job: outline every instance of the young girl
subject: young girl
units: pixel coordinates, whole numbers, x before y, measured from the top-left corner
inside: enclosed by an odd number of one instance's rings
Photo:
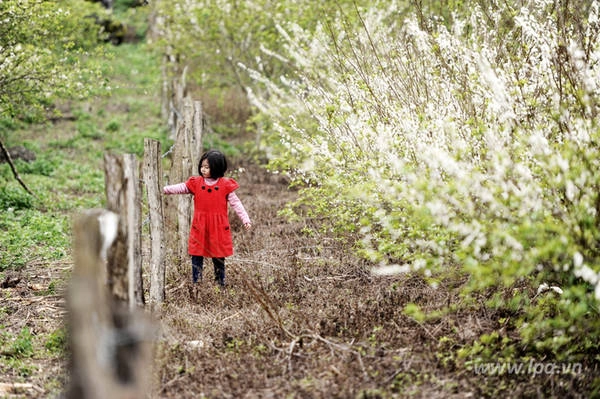
[[[192,194],[194,198],[194,212],[188,244],[188,251],[192,261],[192,279],[194,284],[202,279],[203,262],[205,257],[212,258],[214,266],[215,279],[221,287],[225,286],[225,257],[233,255],[233,246],[228,216],[228,204],[233,208],[242,222],[246,230],[251,229],[251,221],[241,201],[234,192],[239,186],[235,179],[224,177],[227,167],[227,162],[225,157],[220,151],[212,150],[203,154],[199,162],[198,169],[200,176],[192,176],[184,183],[165,186],[163,190],[165,194]]]

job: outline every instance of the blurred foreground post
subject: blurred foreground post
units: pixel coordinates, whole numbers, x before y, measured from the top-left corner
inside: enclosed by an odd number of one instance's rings
[[[117,214],[106,210],[90,210],[75,218],[73,227],[74,239],[74,267],[69,287],[67,300],[69,313],[68,323],[70,344],[70,382],[66,395],[67,399],[110,398],[142,398],[146,396],[149,385],[152,356],[151,340],[153,335],[151,324],[140,309],[131,310],[128,304],[127,291],[114,291],[114,287],[127,287],[127,273],[114,273],[112,269],[121,270],[127,267],[127,259],[118,256],[122,248],[127,248]],[[119,279],[109,284],[107,279]]]

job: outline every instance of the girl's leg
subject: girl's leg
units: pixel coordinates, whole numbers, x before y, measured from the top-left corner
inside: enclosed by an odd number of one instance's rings
[[[225,286],[225,258],[213,258],[214,270],[215,276],[215,280],[221,287]]]
[[[202,280],[203,262],[203,257],[199,256],[193,256],[191,257],[192,263],[192,277],[193,283],[197,283],[197,282]]]

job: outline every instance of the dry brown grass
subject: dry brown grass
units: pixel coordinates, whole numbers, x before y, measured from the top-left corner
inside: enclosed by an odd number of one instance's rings
[[[248,171],[235,177],[241,184],[239,195],[254,220],[254,229],[246,234],[232,214],[236,254],[227,260],[228,288],[221,293],[212,282],[212,270],[208,266],[197,300],[185,288],[190,278],[189,265],[184,265],[170,284],[181,288],[170,293],[162,320],[163,334],[157,348],[155,371],[155,396],[160,397],[185,398],[209,397],[214,398],[292,398],[477,397],[512,392],[516,388],[530,394],[536,392],[526,382],[496,386],[494,379],[478,376],[461,366],[455,357],[444,359],[437,353],[451,354],[458,347],[497,327],[497,322],[484,312],[463,310],[438,319],[419,323],[403,314],[403,308],[410,303],[415,303],[427,310],[440,309],[447,305],[460,302],[457,287],[463,282],[458,278],[449,279],[433,290],[420,276],[377,277],[370,273],[370,265],[352,255],[348,248],[330,238],[306,234],[307,221],[291,223],[276,214],[294,196],[280,176],[271,175],[255,166],[246,165]]]
[[[246,171],[235,175],[241,186],[238,193],[254,221],[254,229],[245,233],[235,215],[231,216],[236,254],[227,260],[227,288],[221,292],[212,281],[212,264],[208,261],[197,297],[190,292],[191,267],[187,259],[181,263],[171,258],[167,274],[167,296],[164,308],[156,314],[161,324],[156,343],[151,398],[378,398],[405,397],[449,398],[507,396],[516,397],[584,397],[593,375],[582,376],[478,376],[456,357],[455,350],[472,342],[483,333],[499,329],[498,316],[477,306],[463,307],[442,317],[419,323],[402,312],[407,303],[416,303],[427,311],[462,302],[458,290],[463,281],[456,276],[445,280],[434,290],[419,276],[378,277],[370,273],[370,265],[352,255],[346,246],[330,238],[306,233],[309,221],[290,223],[276,213],[296,196],[281,176],[267,173],[258,166],[233,162],[234,167],[244,166]],[[9,317],[1,322],[13,332],[28,325],[34,333],[46,333],[59,328],[64,311],[61,295],[36,297],[35,286],[54,273],[53,280],[69,266],[56,264],[50,271],[36,273],[32,270],[13,288],[3,304]],[[39,370],[20,388],[20,397],[47,397],[52,390],[47,383],[65,372],[65,359],[45,354],[29,359]],[[5,369],[1,382],[24,382]]]

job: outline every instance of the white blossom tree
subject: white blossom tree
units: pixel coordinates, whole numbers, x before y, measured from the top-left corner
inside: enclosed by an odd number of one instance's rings
[[[555,2],[535,1],[520,9],[511,3],[489,8],[474,7],[469,18],[456,16],[452,21],[414,16],[399,21],[395,2],[388,2],[388,8],[374,7],[360,16],[362,30],[350,31],[344,17],[309,31],[292,22],[282,21],[278,28],[288,44],[280,55],[297,67],[298,78],[267,79],[259,71],[247,69],[269,96],[254,95],[253,103],[273,124],[273,166],[291,169],[305,185],[300,203],[312,205],[303,214],[330,218],[332,231],[348,231],[360,236],[361,252],[380,265],[379,274],[420,269],[427,276],[457,266],[470,277],[466,293],[495,287],[501,290],[490,298],[489,306],[503,306],[521,314],[521,335],[530,343],[563,356],[582,350],[574,344],[599,326],[590,321],[600,299],[600,175],[598,118],[600,58],[598,3],[578,2],[556,6]],[[549,317],[529,293],[549,281],[564,288],[558,307],[579,309],[576,316]],[[529,287],[526,291],[506,301],[503,287]]]

